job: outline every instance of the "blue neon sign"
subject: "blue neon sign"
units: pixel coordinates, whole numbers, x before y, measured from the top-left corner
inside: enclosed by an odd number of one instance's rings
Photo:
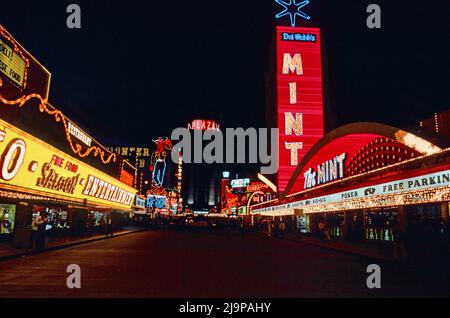
[[[152,195],[148,195],[147,198],[147,207],[152,208],[161,208],[159,209],[165,208],[166,204],[166,197],[164,196]]]
[[[299,1],[295,0],[275,0],[275,2],[284,8],[284,10],[278,13],[274,18],[279,19],[285,16],[289,16],[290,18],[291,26],[294,27],[296,26],[296,17],[297,15],[304,19],[309,20],[312,18],[300,9],[304,7],[310,3],[310,0]]]

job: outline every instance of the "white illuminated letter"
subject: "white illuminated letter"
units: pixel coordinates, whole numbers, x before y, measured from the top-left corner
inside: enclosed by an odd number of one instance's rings
[[[85,188],[83,192],[84,195],[88,195],[90,191],[94,178],[92,175],[89,175],[89,178],[86,184]]]
[[[336,180],[339,176],[338,177],[338,172],[337,165],[338,167],[337,158],[339,157],[336,157],[329,161],[329,181],[331,181]]]
[[[1,171],[0,171],[2,179],[8,181],[12,180],[17,174],[19,170],[23,163],[26,151],[26,145],[24,141],[20,139],[17,139],[12,141],[8,146],[2,161],[1,164]]]
[[[285,75],[289,74],[289,72],[294,73],[298,75],[303,75],[302,59],[300,54],[295,54],[293,59],[289,53],[285,53],[284,55],[283,64],[282,74]]]
[[[297,136],[299,136],[303,135],[302,113],[296,113],[295,116],[295,120],[292,113],[287,112],[286,114],[285,112],[285,134],[290,137],[293,133]]]
[[[346,158],[346,153],[342,153],[342,154],[336,157],[336,160],[339,166],[339,178],[343,178],[344,176],[344,162]]]
[[[297,86],[296,82],[292,82],[294,83],[289,83],[290,91],[290,105],[297,104]]]
[[[311,168],[309,168],[304,174],[304,189],[307,189],[312,187],[313,185],[313,179],[314,177],[313,172]]]
[[[326,183],[326,173],[325,162],[324,164],[318,165],[317,168],[317,183],[320,184]]]
[[[293,143],[285,142],[285,148],[288,150],[290,150],[291,166],[297,166],[298,164],[298,150],[299,150],[303,149],[303,145],[302,142],[295,142]]]

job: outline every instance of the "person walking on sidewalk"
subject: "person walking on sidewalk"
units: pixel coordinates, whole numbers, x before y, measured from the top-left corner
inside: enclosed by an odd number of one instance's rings
[[[35,247],[36,249],[37,243],[37,235],[39,227],[40,220],[40,216],[38,215],[34,216],[33,217],[31,226],[32,234],[32,247]]]
[[[279,225],[279,232],[280,238],[284,238],[285,231],[286,229],[286,225],[282,219],[280,217],[280,221],[278,225]]]
[[[329,223],[325,223],[325,226],[324,231],[326,240],[329,241],[331,240],[331,231]]]
[[[32,229],[34,233],[35,249],[40,250],[44,249],[45,245],[45,236],[46,220],[44,215],[38,215],[33,219],[32,228]]]
[[[107,216],[106,225],[105,223],[106,231],[106,236],[113,236],[113,231],[112,218],[110,214],[108,212]]]
[[[321,241],[325,240],[325,224],[324,220],[320,220],[318,224],[319,238]]]
[[[274,226],[271,220],[269,220],[267,224],[268,236],[268,237],[272,237],[273,233],[273,228]]]

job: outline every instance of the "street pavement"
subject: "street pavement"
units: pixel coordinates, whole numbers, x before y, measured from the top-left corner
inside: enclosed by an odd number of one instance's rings
[[[0,298],[42,297],[75,298],[83,297],[108,298],[112,297],[129,298],[168,297],[172,298],[223,297],[365,297],[421,297],[450,296],[447,269],[436,268],[430,275],[416,272],[402,266],[364,258],[293,241],[266,237],[257,233],[191,232],[179,232],[167,230],[157,230],[135,233],[124,236],[6,261],[0,262]],[[66,270],[69,264],[78,264],[81,269],[81,289],[69,289],[66,284],[67,275]],[[381,289],[369,289],[365,282],[369,275],[366,271],[368,264],[379,264],[381,268]]]

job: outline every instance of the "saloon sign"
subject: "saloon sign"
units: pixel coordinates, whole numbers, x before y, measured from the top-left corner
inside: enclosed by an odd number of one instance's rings
[[[12,190],[32,192],[42,196],[49,195],[63,199],[101,205],[114,208],[129,209],[134,202],[136,190],[66,154],[0,119],[0,187]]]

